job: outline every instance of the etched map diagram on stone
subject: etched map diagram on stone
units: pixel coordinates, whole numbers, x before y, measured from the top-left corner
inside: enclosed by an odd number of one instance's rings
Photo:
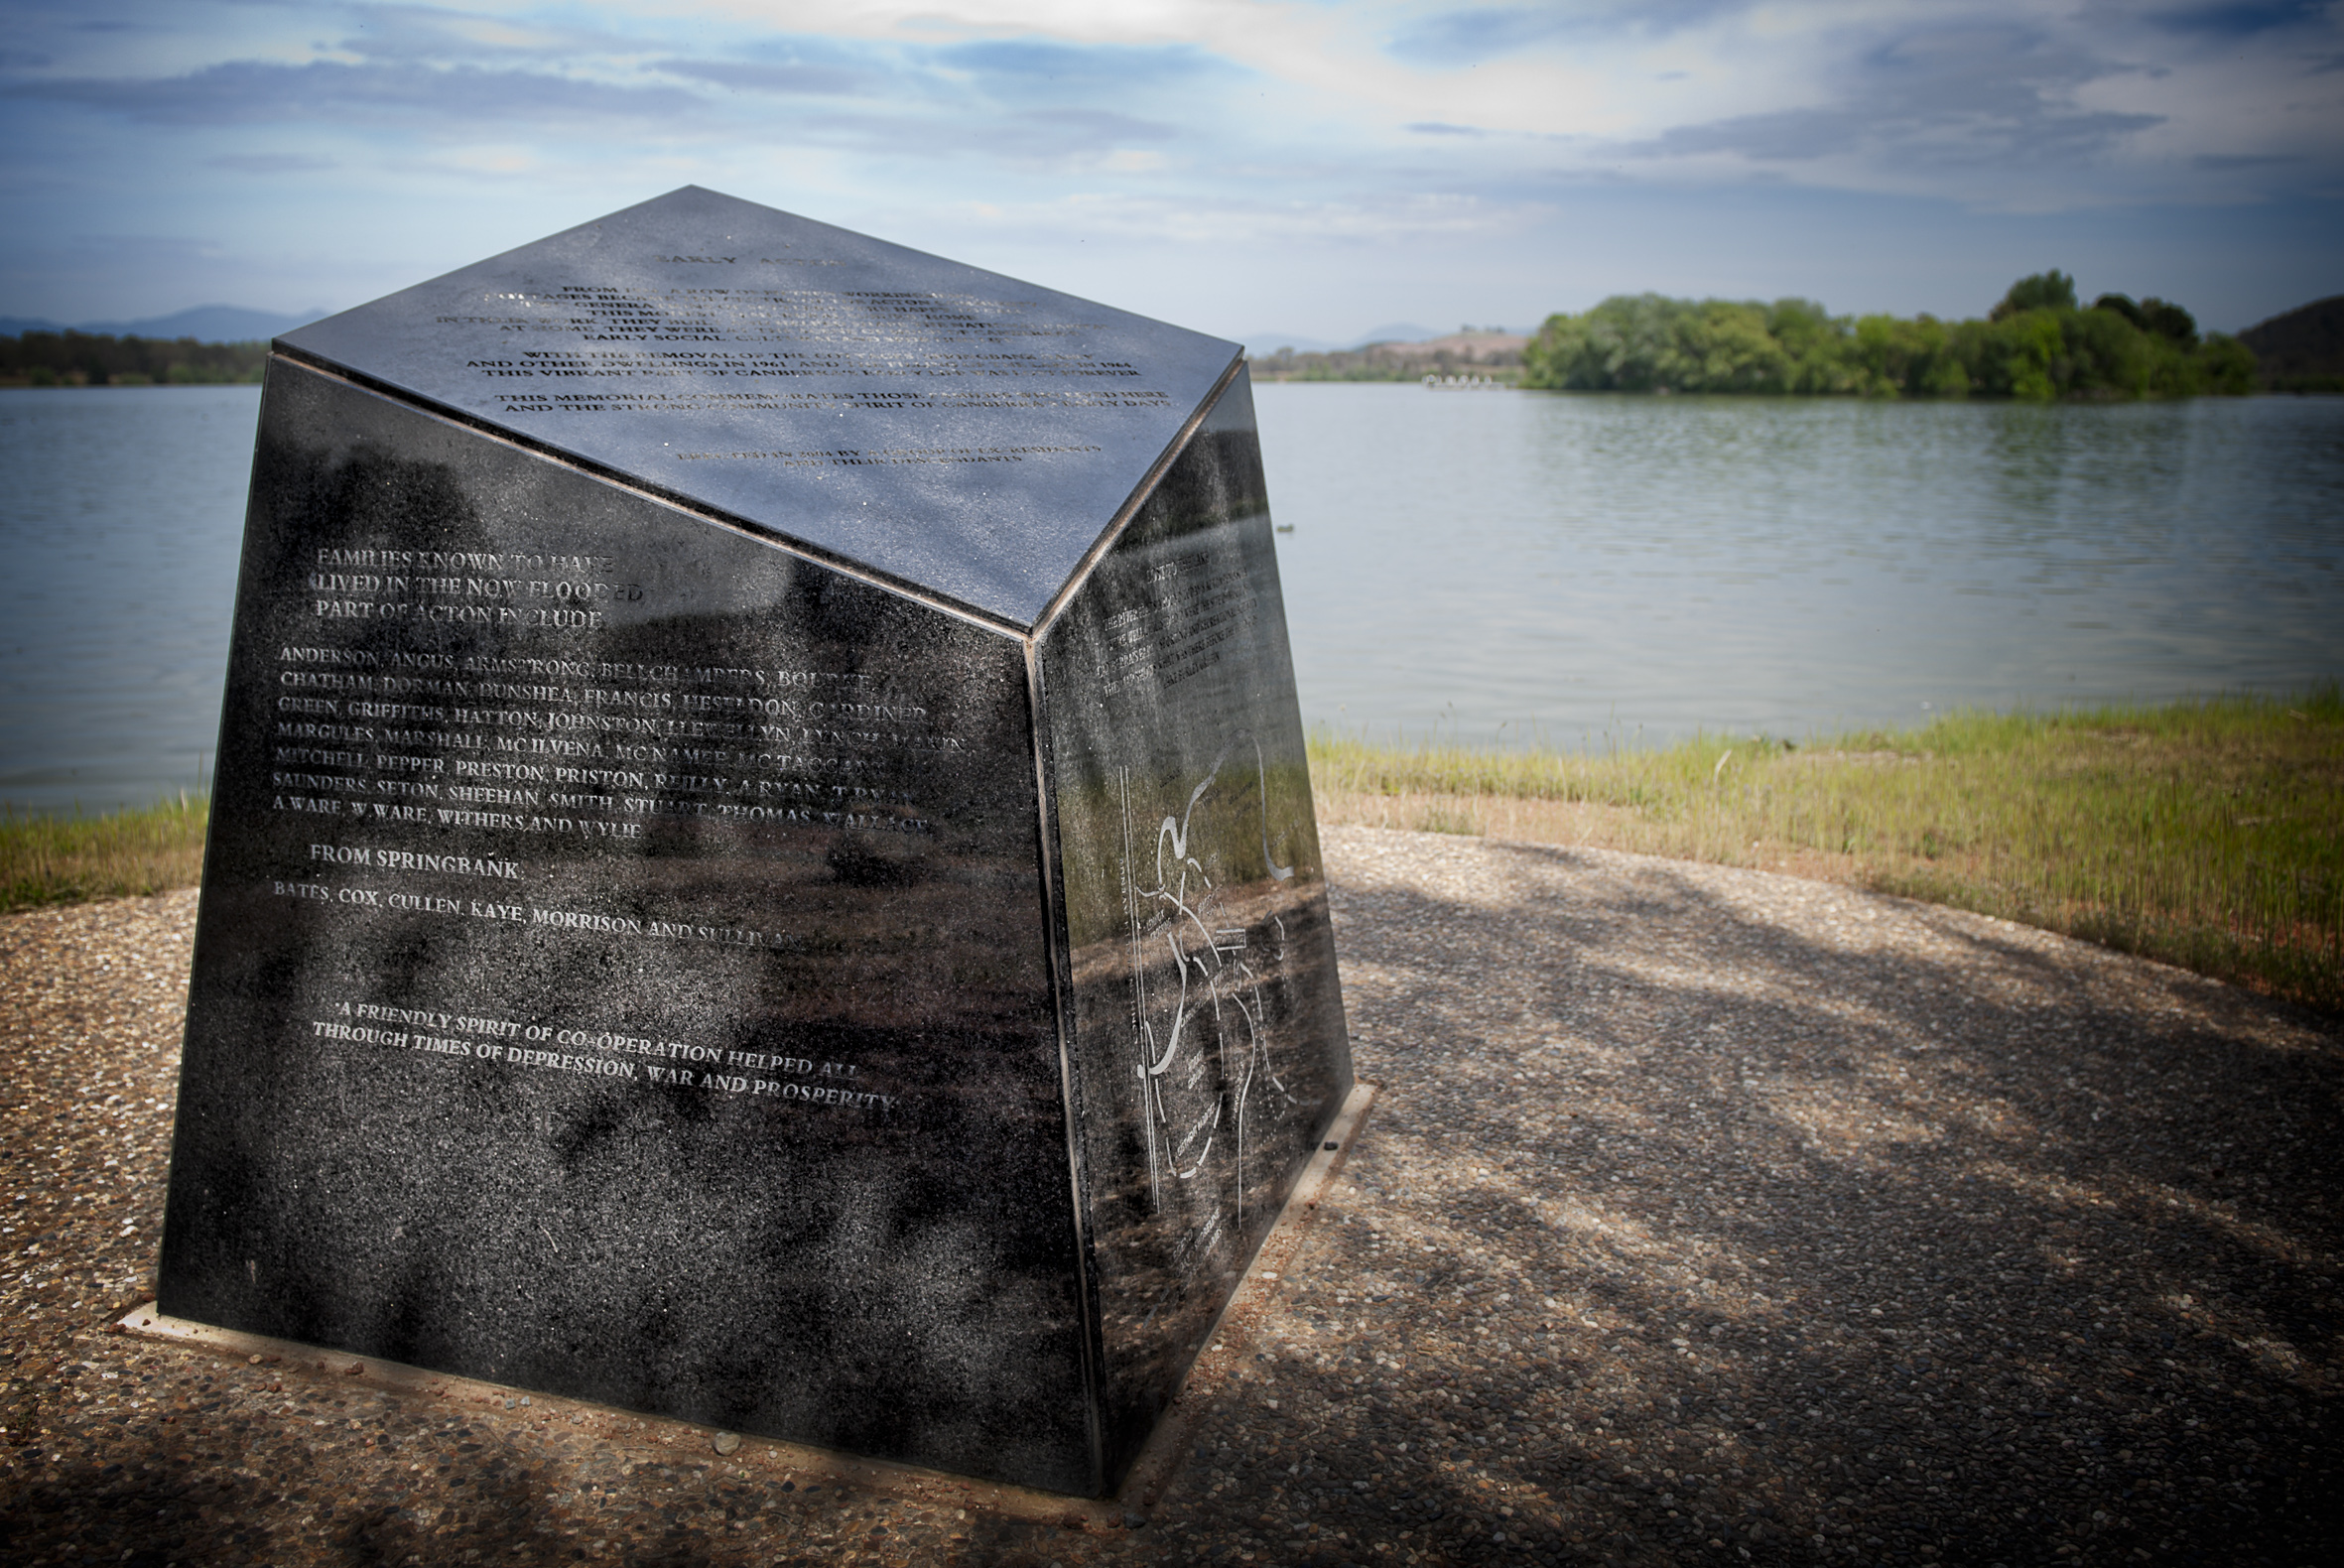
[[[1170,811],[1151,822],[1147,804],[1134,797],[1129,769],[1121,770],[1125,909],[1135,1020],[1131,1070],[1139,1081],[1151,1207],[1162,1213],[1174,1187],[1194,1188],[1177,1207],[1197,1217],[1201,1229],[1189,1239],[1192,1256],[1210,1252],[1219,1234],[1244,1235],[1247,1163],[1264,1127],[1303,1108],[1278,1071],[1273,1038],[1277,1011],[1268,992],[1285,971],[1286,922],[1277,907],[1276,888],[1295,874],[1271,849],[1266,809],[1267,767],[1257,739],[1240,731]]]

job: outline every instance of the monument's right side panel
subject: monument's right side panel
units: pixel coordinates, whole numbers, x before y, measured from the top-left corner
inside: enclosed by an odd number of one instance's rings
[[[1040,652],[1049,761],[1072,969],[1072,1054],[1103,1345],[1103,1450],[1110,1485],[1134,1457],[1353,1083],[1347,1036],[1249,382],[1240,371],[1130,524],[1043,637]]]

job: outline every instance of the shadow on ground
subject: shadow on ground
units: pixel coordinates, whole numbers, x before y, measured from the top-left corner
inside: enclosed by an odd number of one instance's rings
[[[2305,1563],[2330,1560],[2337,1526],[2338,1125],[2344,1051],[2337,1024],[2179,974],[1945,910],[1741,872],[1558,849],[1337,829],[1328,844],[1361,1073],[1383,1084],[1372,1118],[1270,1302],[1199,1376],[1188,1458],[1144,1529],[1077,1530],[790,1478],[784,1470],[594,1438],[522,1411],[461,1411],[103,1334],[99,1305],[15,1334],[0,1557],[14,1563],[934,1562]],[[106,1240],[57,1224],[59,1294],[113,1273]],[[53,1082],[49,1039],[8,1042],[19,1083]],[[159,1192],[160,1138],[137,1142],[139,1192]],[[59,1191],[95,1190],[97,1170],[60,1166]],[[21,1139],[11,1180],[43,1179]]]
[[[2337,1115],[2344,1064],[2334,1023],[2170,972],[1940,909],[1730,872],[1539,848],[1422,842],[1436,864],[1344,863],[1339,930],[1363,1071],[1387,1086],[1338,1201],[1289,1276],[1285,1330],[1267,1328],[1198,1456],[1222,1490],[1198,1522],[1253,1513],[1258,1551],[1385,1558],[2024,1562],[2326,1560],[2336,1535]]]

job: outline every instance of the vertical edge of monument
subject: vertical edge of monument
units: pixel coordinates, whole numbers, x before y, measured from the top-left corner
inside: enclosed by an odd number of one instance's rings
[[[1034,859],[1036,738],[1022,641],[332,375],[278,358],[265,385],[191,994],[159,1294],[173,1315],[864,1454],[1076,1493],[1096,1490],[1047,904]]]
[[[1032,732],[1030,759],[1035,781],[1035,847],[1045,905],[1058,1090],[1063,1115],[1061,1152],[1074,1263],[1073,1285],[1082,1304],[1080,1338],[1089,1469],[1084,1496],[1105,1496],[1108,1491],[1105,1381],[1106,1357],[1100,1329],[1099,1287],[1083,1161],[1083,1106],[1074,1054],[1074,1009],[1070,948],[1064,912],[1064,874],[1049,762],[1048,708],[1038,642],[1026,638],[1022,651]]]
[[[1068,1027],[1081,1143],[1080,1176],[1102,1347],[1102,1412],[1109,1486],[1138,1452],[1353,1081],[1249,379],[1241,370],[1037,640],[1049,788],[1069,975]]]

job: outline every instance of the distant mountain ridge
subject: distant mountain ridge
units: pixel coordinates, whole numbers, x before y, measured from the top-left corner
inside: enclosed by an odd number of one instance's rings
[[[131,321],[76,323],[66,327],[48,320],[0,317],[0,335],[20,335],[29,331],[56,331],[69,329],[91,334],[130,335],[168,339],[189,337],[207,342],[230,342],[269,339],[329,313],[320,311],[287,315],[222,305],[206,305],[186,310],[167,316]]]
[[[2271,319],[2236,334],[2257,356],[2259,373],[2265,385],[2279,391],[2344,391],[2344,294],[2316,301]]]

